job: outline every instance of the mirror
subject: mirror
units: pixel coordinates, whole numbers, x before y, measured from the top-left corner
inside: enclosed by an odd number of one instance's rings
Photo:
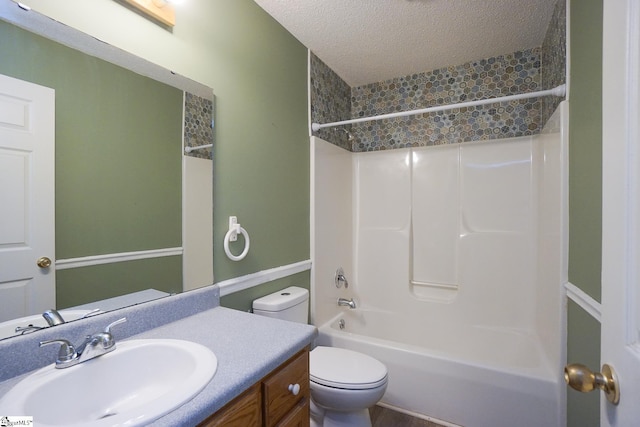
[[[192,217],[188,210],[212,214],[211,149],[203,149],[184,154],[183,146],[195,147],[212,143],[213,95],[212,89],[136,57],[32,11],[21,10],[13,1],[0,4],[0,73],[55,89],[56,186],[55,191],[55,243],[56,308],[60,310],[75,308],[73,317],[81,317],[91,310],[110,310],[213,283],[212,254],[196,268],[183,268],[190,262],[186,253],[212,249],[212,231],[202,233],[202,228],[212,224],[186,224]],[[209,174],[197,191],[184,191],[186,181],[203,178],[202,169]],[[205,236],[205,242],[190,241],[190,248],[184,244],[189,227],[197,229],[195,235]],[[198,277],[188,277],[183,271],[206,270]],[[1,305],[11,303],[1,300],[0,311],[8,312]]]

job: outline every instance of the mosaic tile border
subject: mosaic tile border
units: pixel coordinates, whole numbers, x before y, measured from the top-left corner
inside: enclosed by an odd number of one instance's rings
[[[185,92],[184,103],[184,139],[185,147],[194,147],[204,145],[212,144],[214,139],[213,134],[212,122],[213,118],[213,101],[187,92]],[[212,159],[212,148],[197,150],[190,153],[185,153],[185,155],[198,158],[208,159]]]
[[[453,67],[449,67],[352,88],[352,117],[363,117],[477,100],[535,91],[540,88],[540,49],[530,49],[506,55],[478,60]],[[354,125],[355,140],[351,151],[370,151],[418,146],[424,146],[530,135],[538,132],[540,105],[536,98],[518,101],[451,110],[412,117],[370,122]]]
[[[558,0],[542,45],[542,89],[550,89],[556,87],[566,82],[566,0]],[[541,123],[546,123],[558,106],[562,99],[558,97],[545,97],[542,103],[541,119]]]
[[[343,80],[311,52],[310,57],[311,113],[312,122],[323,123],[454,103],[535,91],[557,86],[565,82],[566,8],[564,0],[558,1],[542,47],[469,62],[464,64],[397,78],[349,89]],[[320,130],[312,134],[354,152],[380,150],[524,136],[538,133],[561,99],[554,97],[546,97],[460,109],[425,115],[370,122]]]
[[[443,68],[352,88],[352,117],[371,116],[393,112],[409,110],[503,96],[533,91],[539,88],[540,49],[529,49],[495,57],[473,61],[457,66]]]
[[[310,55],[310,87],[311,109],[311,120],[315,123],[325,123],[346,120],[351,118],[351,88],[330,68],[311,52]],[[312,134],[343,148],[351,150],[351,143],[349,139],[350,125],[337,128],[322,129]]]

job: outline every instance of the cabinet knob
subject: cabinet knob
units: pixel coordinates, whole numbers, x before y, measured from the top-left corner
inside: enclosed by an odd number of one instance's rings
[[[299,394],[300,390],[300,385],[296,383],[297,384],[289,384],[288,389],[292,394],[296,396]]]

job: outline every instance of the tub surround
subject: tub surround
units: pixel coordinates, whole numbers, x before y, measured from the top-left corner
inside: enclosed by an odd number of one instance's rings
[[[113,330],[117,341],[133,338],[138,339],[155,339],[160,338],[188,340],[204,345],[212,350],[218,358],[218,369],[212,381],[195,397],[180,408],[150,424],[156,426],[196,425],[221,408],[300,350],[309,345],[316,334],[316,327],[262,317],[217,306],[218,296],[218,287],[210,287],[127,308],[0,342],[0,392],[1,396],[34,370],[52,363],[55,359],[56,348],[38,348],[38,341],[56,338],[66,338],[75,343],[84,335],[103,329],[107,324],[121,317],[127,317],[127,322]]]
[[[473,427],[503,425],[534,426],[564,426],[566,389],[560,373],[565,362],[562,333],[563,311],[562,284],[566,275],[565,264],[566,161],[568,102],[560,105],[541,134],[502,140],[374,152],[352,153],[317,138],[312,138],[312,191],[313,293],[312,320],[320,329],[316,344],[342,347],[368,354],[384,363],[389,369],[389,384],[381,403],[409,412]],[[331,280],[337,266],[342,266],[350,282],[349,289],[336,289]],[[355,298],[356,310],[336,306],[336,298]],[[344,319],[344,330],[337,324]],[[334,206],[346,207],[336,212]]]

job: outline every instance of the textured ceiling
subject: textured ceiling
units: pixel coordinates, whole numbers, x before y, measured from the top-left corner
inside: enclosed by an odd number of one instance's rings
[[[556,0],[289,0],[254,0],[351,86],[356,86],[449,66],[538,46],[542,43]]]

